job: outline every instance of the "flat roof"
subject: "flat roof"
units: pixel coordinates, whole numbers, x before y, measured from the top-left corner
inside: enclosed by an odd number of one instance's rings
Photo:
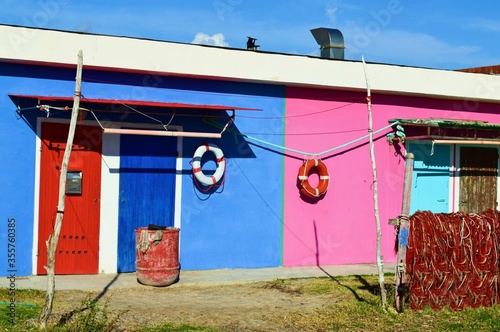
[[[354,91],[362,91],[367,90],[363,65],[360,61],[325,59],[317,57],[303,56],[181,43],[117,36],[101,35],[7,25],[0,25],[0,61],[63,67],[76,67],[78,50],[83,50],[84,68],[116,71],[179,76],[304,87]],[[496,103],[500,103],[500,76],[376,63],[367,63],[367,72],[373,93],[430,97],[442,99],[462,99]]]

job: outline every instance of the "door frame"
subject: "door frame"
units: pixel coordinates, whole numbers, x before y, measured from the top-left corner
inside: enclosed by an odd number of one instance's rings
[[[451,166],[450,171],[450,187],[449,200],[448,208],[450,213],[459,211],[460,195],[460,169],[461,171],[460,162],[460,147],[487,148],[495,148],[499,149],[499,155],[500,153],[500,146],[494,145],[489,145],[487,146],[479,144],[445,144],[451,147],[451,151],[450,162]],[[497,202],[500,202],[500,157],[497,166]],[[432,144],[432,140],[424,140],[420,141],[414,140],[416,141],[408,141],[410,145],[408,151],[412,152],[411,146],[418,144]]]
[[[445,199],[448,199],[447,209],[446,213],[452,212],[453,206],[453,196],[455,183],[454,178],[455,178],[454,155],[454,151],[453,146],[449,145],[443,145],[449,149],[449,159],[448,161],[450,166],[447,171],[448,173],[448,192]],[[428,153],[430,154],[434,153],[434,149],[432,146],[432,141],[428,140],[413,140],[408,142],[407,151],[412,153],[415,155],[421,151],[423,151],[418,147],[423,145],[431,147],[429,152],[425,151],[424,153]],[[412,177],[412,196],[414,195],[415,187],[418,182],[418,171],[414,169]],[[432,170],[429,172],[434,173],[439,172],[439,170]],[[410,207],[412,211],[415,207]]]
[[[102,135],[101,173],[101,198],[99,252],[98,273],[117,273],[117,268],[118,218],[119,188],[120,146],[120,135]],[[40,172],[41,160],[40,156],[41,142],[41,131],[42,123],[47,122],[69,124],[69,119],[55,119],[38,117],[36,127],[35,162],[34,187],[34,208],[32,258],[32,275],[36,275],[38,259],[39,208],[40,190]],[[180,228],[181,224],[182,180],[183,158],[182,154],[183,138],[177,136],[177,150],[175,183],[174,226]],[[102,121],[102,126],[118,128],[130,127],[130,123]],[[154,129],[158,126],[146,124],[132,124],[139,129]],[[93,126],[99,126],[98,122],[91,120],[85,120],[78,124]],[[183,130],[183,126],[168,126],[174,130]]]
[[[454,144],[454,148],[455,162],[456,167],[454,185],[455,190],[454,197],[453,212],[460,211],[460,173],[461,169],[460,160],[461,160],[460,149],[461,147],[484,148],[496,148],[500,155],[500,146],[493,145],[489,145],[485,146],[486,145],[472,144]],[[497,161],[497,189],[496,198],[497,204],[500,202],[500,157]],[[497,209],[499,208],[498,204]]]

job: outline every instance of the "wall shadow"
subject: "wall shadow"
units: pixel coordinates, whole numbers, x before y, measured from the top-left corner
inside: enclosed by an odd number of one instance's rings
[[[356,291],[356,290],[349,286],[344,284],[337,278],[329,273],[320,265],[319,258],[319,242],[317,233],[317,229],[315,220],[313,220],[313,225],[315,240],[315,246],[316,250],[315,254],[316,260],[316,266],[328,277],[333,281],[337,283],[338,285],[343,287],[350,291],[358,302],[366,302],[366,300],[360,296],[359,295]],[[364,279],[363,280],[367,283]]]
[[[59,320],[55,326],[60,328],[70,321],[73,316],[84,311],[89,310],[91,306],[95,304],[108,292],[110,287],[116,282],[121,274],[117,273],[109,283],[94,297],[89,297],[86,301],[81,303],[82,306],[66,313],[62,314]]]

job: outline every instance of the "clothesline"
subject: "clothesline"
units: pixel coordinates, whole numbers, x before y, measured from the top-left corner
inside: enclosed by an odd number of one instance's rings
[[[241,133],[238,133],[230,129],[225,130],[234,134],[237,134],[248,139],[250,139],[269,146],[291,152],[303,155],[305,156],[316,157],[341,149],[361,141],[369,137],[369,134],[363,136],[338,146],[333,147],[323,151],[315,153],[308,152],[290,148],[260,139],[252,136]],[[399,123],[400,122],[396,121],[388,125],[373,132],[373,134],[377,134],[386,130]],[[221,126],[217,122],[211,121],[205,121],[209,124],[216,126]]]

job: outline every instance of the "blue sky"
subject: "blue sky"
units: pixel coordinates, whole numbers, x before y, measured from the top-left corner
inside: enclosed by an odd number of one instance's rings
[[[0,23],[54,29],[145,38],[187,43],[200,43],[246,49],[246,36],[256,37],[261,50],[266,51],[310,55],[319,55],[319,48],[310,32],[311,29],[321,27],[336,28],[342,31],[346,46],[346,59],[359,60],[363,54],[367,61],[434,68],[455,69],[500,64],[500,2],[495,0],[477,2],[473,1],[385,0],[381,1],[315,0],[276,1],[268,0],[202,0],[180,1],[156,0],[144,1],[88,0],[84,1],[62,0],[0,0]]]

